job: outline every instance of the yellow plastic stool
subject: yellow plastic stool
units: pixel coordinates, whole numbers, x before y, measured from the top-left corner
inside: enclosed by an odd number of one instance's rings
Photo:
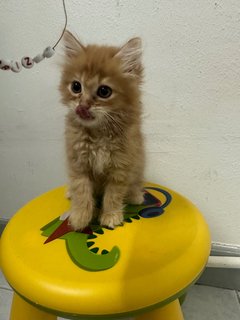
[[[194,205],[176,192],[152,183],[145,183],[145,203],[141,206],[125,206],[125,224],[111,231],[94,223],[82,233],[68,230],[67,215],[70,205],[69,200],[65,199],[66,187],[61,187],[44,194],[25,205],[9,222],[3,233],[0,245],[0,265],[7,280],[15,292],[11,312],[10,320],[55,320],[60,316],[70,319],[88,318],[93,319],[104,319],[134,316],[137,320],[183,320],[179,299],[198,278],[204,269],[210,252],[210,237],[208,227],[202,215]]]

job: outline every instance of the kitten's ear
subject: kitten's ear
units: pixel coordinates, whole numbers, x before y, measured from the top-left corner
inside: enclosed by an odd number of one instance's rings
[[[140,38],[136,37],[137,38],[130,39],[119,51],[116,55],[116,57],[118,57],[121,59],[122,67],[124,73],[134,74],[138,74],[138,72],[142,69],[141,65],[142,49],[142,42]]]
[[[64,33],[63,37],[64,43],[65,54],[69,57],[71,57],[75,56],[85,49],[84,47],[79,40],[74,37],[72,33],[67,30]]]

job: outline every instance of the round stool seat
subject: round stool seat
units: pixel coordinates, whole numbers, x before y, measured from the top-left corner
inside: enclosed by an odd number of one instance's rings
[[[210,239],[208,227],[202,215],[194,205],[176,192],[152,183],[145,183],[146,203],[141,206],[125,206],[125,221],[124,225],[111,230],[94,225],[80,233],[66,230],[66,223],[64,231],[60,230],[70,206],[70,201],[65,198],[66,188],[61,187],[48,192],[33,200],[26,205],[10,220],[2,236],[0,249],[1,267],[6,278],[16,293],[27,301],[50,312],[55,312],[60,315],[71,318],[83,316],[108,318],[106,317],[128,316],[165,305],[183,295],[190,285],[195,282],[202,272],[207,262],[210,249]]]

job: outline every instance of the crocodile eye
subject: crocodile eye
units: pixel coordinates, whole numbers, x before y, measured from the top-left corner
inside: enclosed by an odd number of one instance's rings
[[[72,82],[71,87],[72,92],[76,94],[79,93],[81,93],[82,89],[81,83],[80,82],[75,80],[75,81]]]
[[[109,86],[103,85],[99,86],[99,87],[97,91],[97,95],[102,98],[105,99],[109,98],[112,94],[112,90]]]

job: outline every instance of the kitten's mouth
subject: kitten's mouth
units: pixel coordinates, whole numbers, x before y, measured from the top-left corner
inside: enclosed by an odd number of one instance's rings
[[[87,120],[93,120],[94,118],[94,117],[90,111],[89,108],[78,106],[75,111],[78,116],[82,119]]]

